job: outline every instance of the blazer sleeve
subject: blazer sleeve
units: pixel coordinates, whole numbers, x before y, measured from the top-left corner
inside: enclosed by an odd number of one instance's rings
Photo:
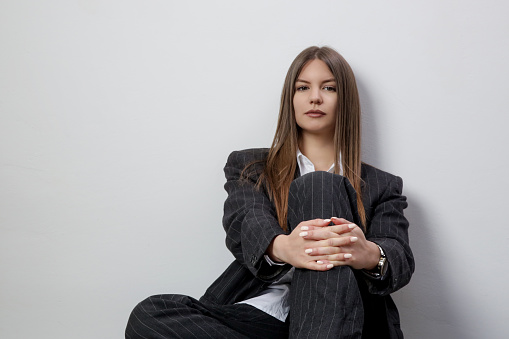
[[[409,245],[408,229],[409,224],[402,211],[407,207],[406,197],[402,195],[402,191],[403,183],[400,177],[390,175],[386,183],[386,187],[381,193],[377,203],[372,206],[374,210],[371,217],[368,221],[368,229],[366,235],[367,240],[374,242],[381,246],[385,253],[389,264],[387,273],[381,278],[373,278],[366,276],[366,281],[370,294],[387,295],[399,289],[408,284],[415,268],[414,258]]]
[[[224,207],[223,226],[226,232],[226,245],[238,261],[247,268],[256,277],[264,281],[271,282],[277,279],[289,270],[290,265],[276,266],[270,266],[263,257],[272,240],[278,235],[285,234],[278,222],[275,209],[264,189],[259,189],[255,187],[257,180],[263,169],[265,157],[268,152],[258,149],[237,151],[230,154],[224,169],[226,178],[225,189],[228,194]],[[254,163],[243,177],[240,176],[245,167],[250,163]]]

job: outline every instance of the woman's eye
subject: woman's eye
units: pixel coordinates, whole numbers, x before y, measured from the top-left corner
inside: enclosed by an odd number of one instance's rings
[[[326,91],[330,91],[335,92],[336,90],[337,89],[333,86],[326,86],[324,88]]]
[[[296,89],[296,91],[303,91],[308,89],[308,87],[303,85],[304,86],[298,86]]]

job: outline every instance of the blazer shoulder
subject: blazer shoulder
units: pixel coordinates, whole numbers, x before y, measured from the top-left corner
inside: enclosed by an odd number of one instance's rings
[[[228,158],[227,163],[236,167],[244,167],[251,163],[255,162],[264,161],[267,157],[269,150],[268,148],[252,148],[250,149],[239,150],[231,152]]]
[[[363,184],[368,186],[368,188],[375,185],[380,187],[380,185],[384,186],[395,185],[401,189],[403,185],[402,178],[398,176],[382,170],[375,167],[366,163],[362,163],[361,172],[361,177],[364,183]]]

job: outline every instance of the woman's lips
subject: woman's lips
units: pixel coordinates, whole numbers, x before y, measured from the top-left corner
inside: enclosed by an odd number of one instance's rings
[[[310,110],[306,112],[305,115],[315,118],[320,117],[325,115],[325,113],[319,110]]]

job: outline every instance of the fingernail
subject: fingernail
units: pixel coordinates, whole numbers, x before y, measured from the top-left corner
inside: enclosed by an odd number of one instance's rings
[[[358,237],[351,237],[351,242],[356,242],[358,239]]]
[[[347,226],[351,229],[355,228],[357,226],[354,224],[350,224]]]
[[[344,254],[344,258],[346,258],[347,259],[352,257],[352,254],[346,253],[348,254]]]
[[[331,222],[331,219],[325,219],[324,222],[329,223]]]
[[[303,237],[308,235],[308,232],[303,232],[299,233],[299,236]]]
[[[312,251],[312,249],[307,249],[306,248],[305,253],[311,253]]]
[[[317,264],[323,264],[323,261],[317,261]]]
[[[331,217],[331,219],[339,219],[336,217]]]
[[[332,268],[333,266],[333,264],[329,264],[328,263],[327,268]]]
[[[307,226],[301,226],[301,230],[305,231],[310,229],[309,228],[308,226]]]

